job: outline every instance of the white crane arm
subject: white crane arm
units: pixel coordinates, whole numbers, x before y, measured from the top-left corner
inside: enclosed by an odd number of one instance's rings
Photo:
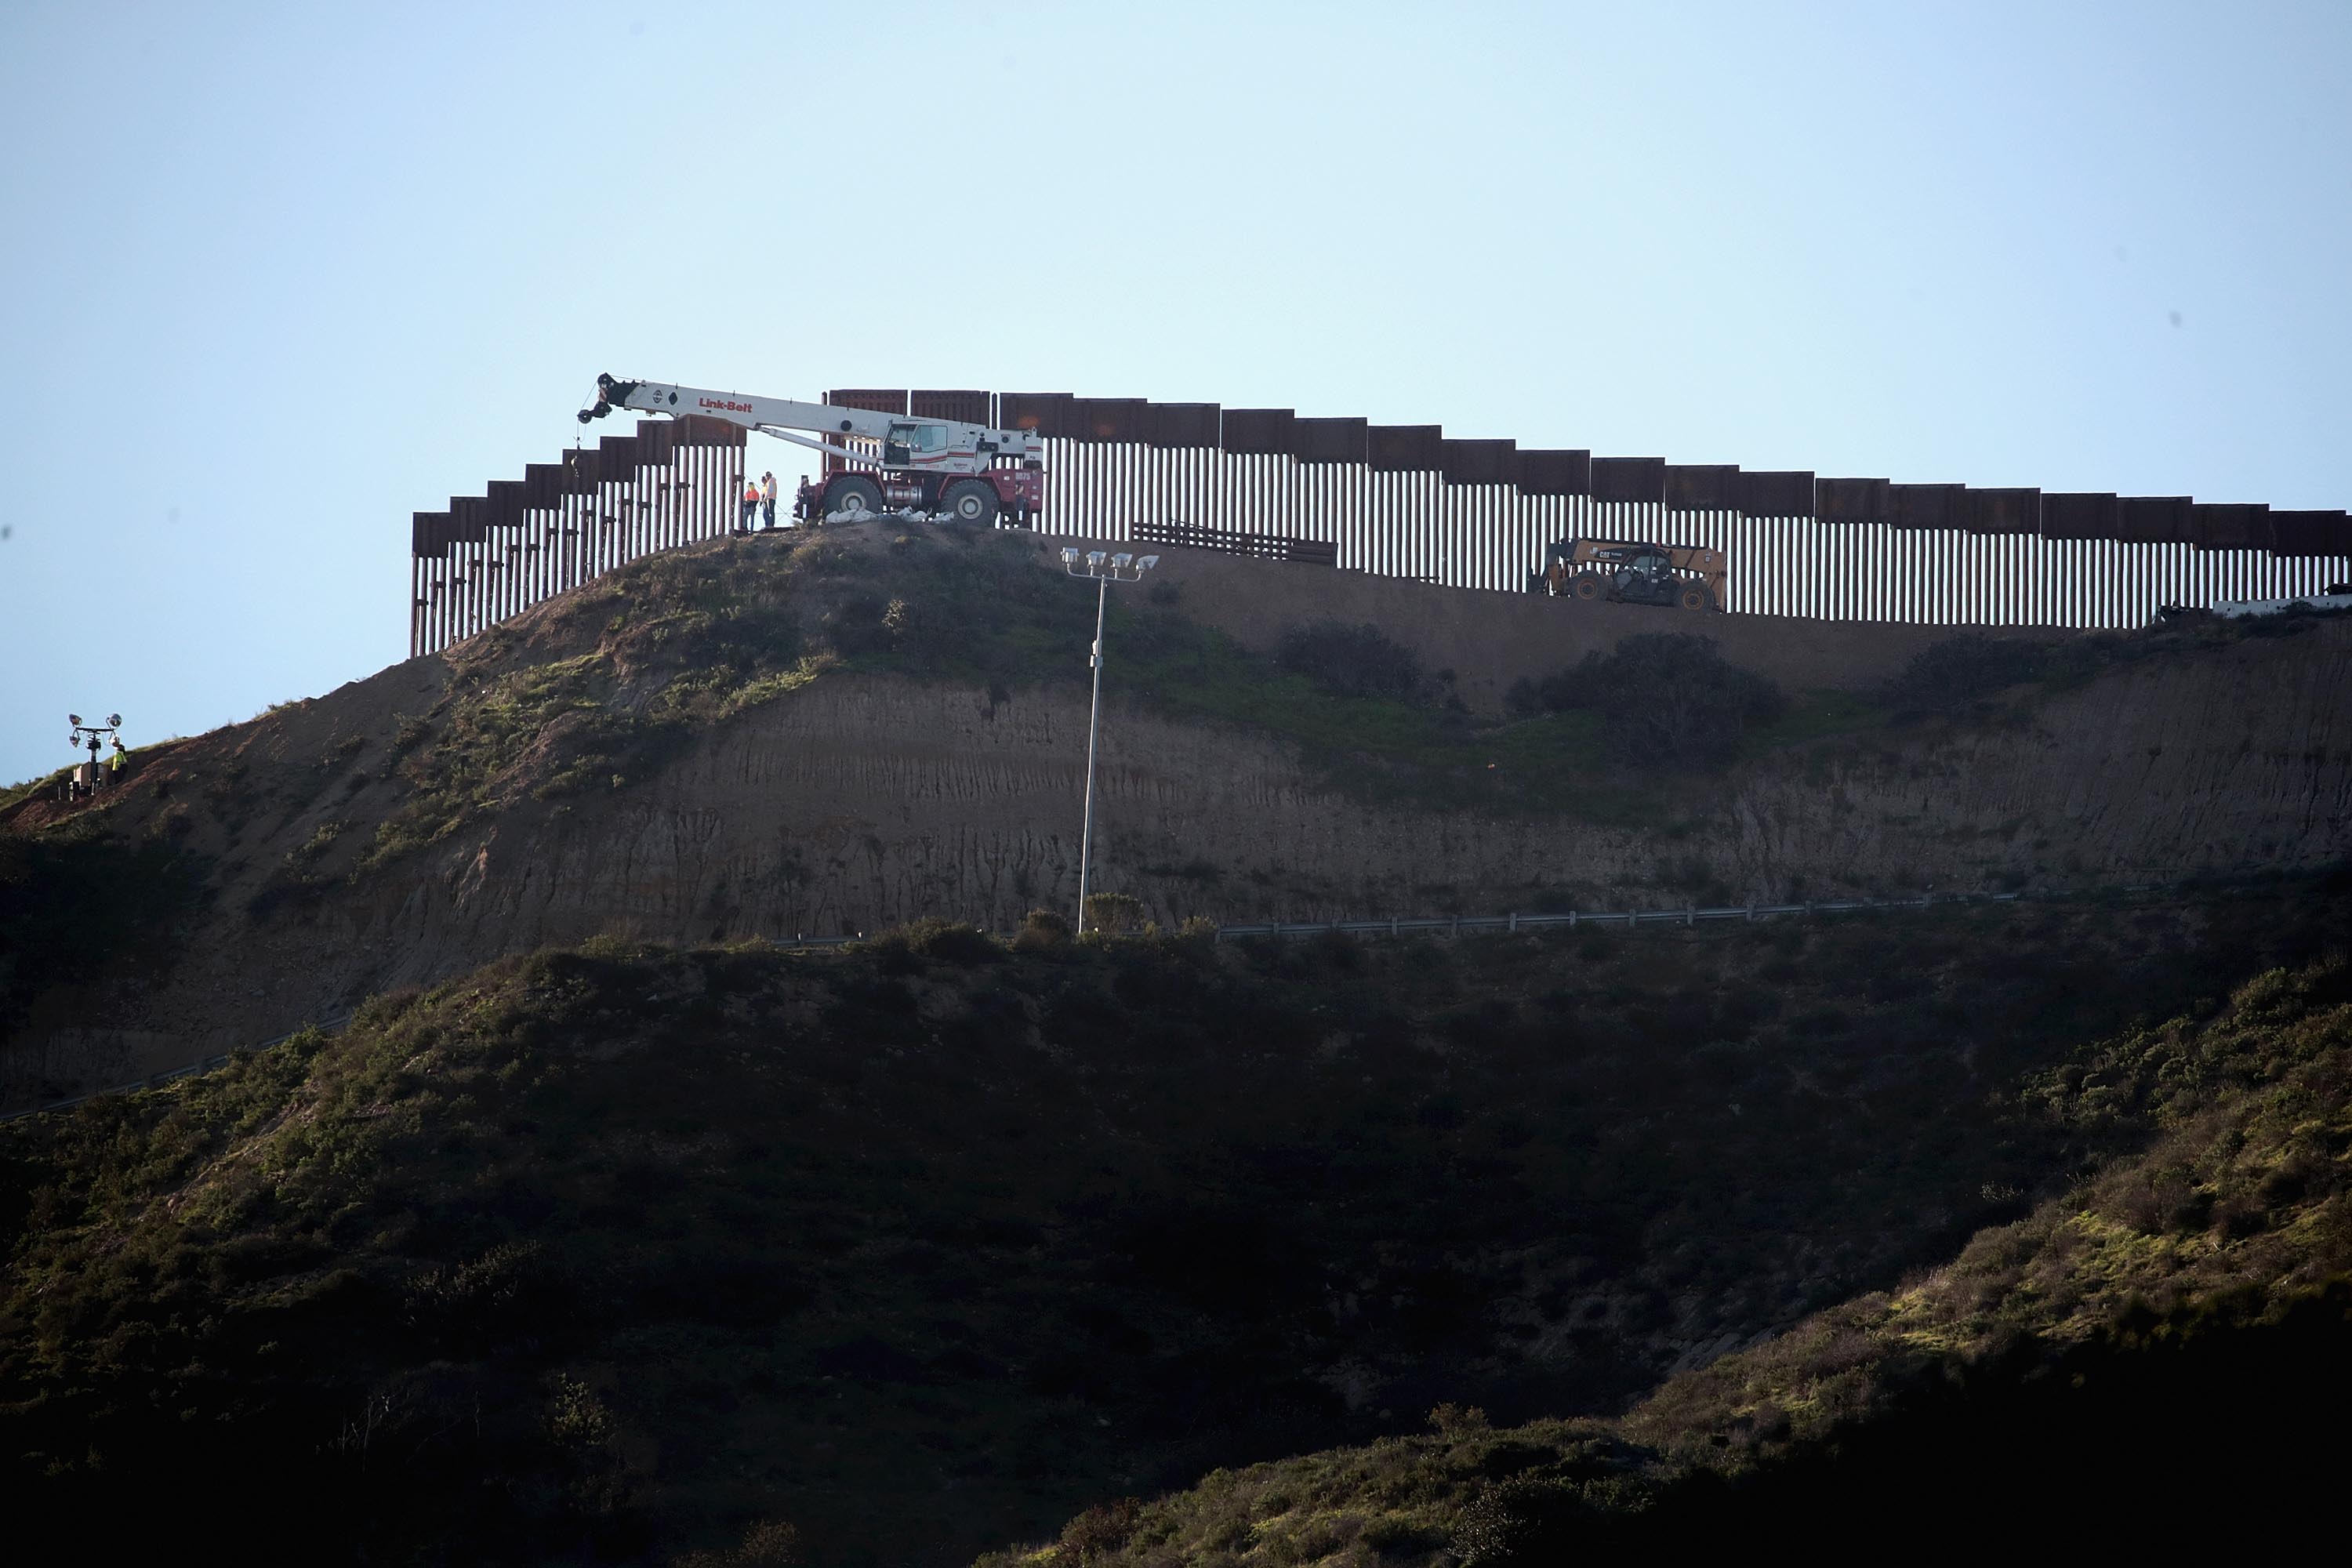
[[[904,423],[903,417],[889,414],[649,382],[619,380],[607,374],[598,376],[596,401],[578,416],[583,424],[615,408],[647,413],[713,416],[752,428],[772,427],[882,439],[894,421]]]
[[[853,437],[885,444],[883,466],[943,466],[948,471],[972,472],[985,469],[995,457],[1034,458],[1043,446],[1032,431],[998,431],[982,425],[936,418],[911,419],[903,415],[612,377],[600,374],[594,402],[577,415],[583,424],[617,410],[679,416],[697,415],[721,419],[860,463],[874,461],[874,452],[855,450],[838,443]],[[918,444],[927,458],[892,457],[893,445]],[[815,437],[789,434],[793,431],[812,432]]]

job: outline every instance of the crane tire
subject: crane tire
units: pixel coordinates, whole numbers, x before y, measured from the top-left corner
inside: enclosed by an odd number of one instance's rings
[[[955,480],[947,487],[942,499],[950,520],[957,524],[980,529],[993,528],[1000,506],[993,487],[982,480],[971,479]]]
[[[822,505],[825,516],[843,515],[845,521],[854,521],[877,515],[882,511],[882,496],[879,487],[871,479],[856,474],[836,477],[826,486]]]
[[[1687,583],[1680,589],[1676,601],[1683,609],[1704,611],[1715,608],[1711,592],[1702,584]]]
[[[1570,581],[1570,591],[1579,600],[1591,601],[1601,599],[1605,592],[1605,583],[1598,574],[1587,571],[1577,574]]]

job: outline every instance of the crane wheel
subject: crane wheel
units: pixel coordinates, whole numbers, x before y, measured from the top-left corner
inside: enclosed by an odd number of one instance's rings
[[[1578,574],[1570,582],[1570,590],[1573,596],[1580,600],[1592,601],[1601,598],[1605,591],[1604,582],[1599,574],[1589,571]]]
[[[1705,585],[1695,583],[1687,583],[1680,589],[1677,599],[1680,607],[1688,610],[1708,610],[1714,608],[1712,595]]]
[[[952,482],[947,488],[942,498],[950,519],[957,524],[983,529],[992,528],[996,522],[999,508],[998,498],[992,487],[979,479],[966,479]]]
[[[845,521],[858,521],[879,514],[882,509],[882,496],[879,488],[873,480],[860,476],[852,475],[836,478],[826,488],[822,505],[827,517],[839,515]]]

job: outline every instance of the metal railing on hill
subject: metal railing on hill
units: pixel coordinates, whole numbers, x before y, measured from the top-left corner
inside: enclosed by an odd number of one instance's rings
[[[1319,922],[1281,922],[1219,927],[1216,940],[1335,933],[1360,935],[1434,933],[1452,934],[1611,926],[1694,925],[1701,921],[1753,921],[1759,918],[2015,902],[2028,899],[2028,894],[2010,893],[1935,896],[1887,900],[1823,900],[1790,904],[1758,904],[1642,910],[1431,917]],[[2030,896],[2040,899],[2072,895],[2042,893]]]
[[[1328,566],[1337,566],[1337,543],[1277,534],[1205,527],[1176,520],[1162,522],[1139,521],[1130,530],[1134,543],[1198,548],[1264,558]]]
[[[233,1053],[218,1053],[183,1066],[148,1075],[143,1078],[5,1113],[0,1113],[0,1123],[70,1108],[100,1097],[163,1087],[170,1082],[226,1067],[233,1058]],[[352,1021],[351,1014],[300,1026],[244,1048],[252,1052],[272,1048],[312,1028],[330,1035],[341,1033]]]
[[[2087,897],[2164,891],[2174,884],[2137,884],[2085,890],[2049,889],[1992,893],[1932,894],[1894,900],[1843,900],[1633,910],[1514,913],[1480,916],[1397,917],[1355,921],[1248,923],[1213,926],[1213,941],[1339,934],[1363,936],[1454,935],[1592,928],[1696,925],[1699,923],[1877,911],[1954,908],[2068,900]],[[0,1122],[68,1109],[101,1096],[157,1088],[184,1078],[226,1067],[233,1058],[217,1053],[193,1063],[135,1080],[0,1115]],[[867,932],[822,935],[795,934],[791,940],[771,939],[784,949],[836,949],[867,939]],[[312,1027],[328,1034],[341,1033],[352,1020],[348,1014],[284,1033],[249,1047],[257,1051],[277,1046]]]

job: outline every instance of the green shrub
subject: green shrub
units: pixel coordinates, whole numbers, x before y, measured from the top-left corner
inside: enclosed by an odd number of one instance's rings
[[[1931,645],[1913,657],[1905,667],[1883,689],[1882,699],[1898,713],[1956,713],[1979,706],[2009,687],[2037,679],[2051,667],[2050,652],[2042,645],[1971,632]]]
[[[888,652],[896,642],[898,626],[904,625],[908,616],[903,598],[885,602],[878,595],[861,593],[845,597],[824,618],[824,629],[835,647],[844,656],[854,657]],[[895,610],[898,624],[895,625],[888,620]]]
[[[1576,1527],[1591,1515],[1574,1487],[1557,1482],[1514,1479],[1490,1489],[1462,1512],[1450,1543],[1463,1568],[1529,1568],[1562,1561],[1576,1534]]]
[[[1490,1425],[1486,1411],[1477,1405],[1465,1406],[1448,1401],[1433,1408],[1428,1414],[1428,1423],[1434,1431],[1442,1435],[1453,1436],[1486,1430]]]
[[[321,823],[308,840],[288,852],[285,860],[289,868],[299,868],[306,867],[321,858],[329,851],[339,836],[348,827],[349,824],[341,820]]]
[[[1345,696],[1411,699],[1419,693],[1423,680],[1418,657],[1370,624],[1354,625],[1328,621],[1287,629],[1277,647],[1276,662],[1283,668],[1307,676],[1332,691]]]
[[[736,1547],[723,1552],[698,1552],[677,1560],[676,1568],[799,1568],[807,1562],[801,1533],[792,1523],[772,1519],[753,1525]]]
[[[871,952],[882,957],[885,973],[904,973],[915,960],[933,960],[963,966],[998,962],[1005,957],[1004,949],[986,933],[970,926],[928,916],[880,932],[863,942],[847,944],[847,951]]]
[[[1112,893],[1089,895],[1086,901],[1086,922],[1089,930],[1114,934],[1122,934],[1137,931],[1143,923],[1143,907],[1139,900],[1129,895]]]
[[[1444,1543],[1443,1535],[1408,1519],[1388,1516],[1370,1521],[1359,1531],[1358,1540],[1366,1546],[1380,1552],[1402,1554],[1412,1552],[1426,1552]]]
[[[1524,682],[1514,686],[1510,700],[1549,711],[1592,710],[1603,720],[1602,732],[1612,751],[1628,763],[1718,767],[1734,759],[1748,729],[1776,721],[1788,709],[1787,698],[1770,679],[1726,661],[1712,638],[1692,633],[1652,633],[1628,637],[1609,654],[1591,653],[1577,666],[1547,678],[1529,690]]]
[[[1142,1508],[1139,1499],[1124,1498],[1112,1502],[1090,1507],[1071,1520],[1064,1529],[1058,1543],[1066,1560],[1076,1563],[1096,1563],[1126,1545],[1134,1532]]]
[[[1037,908],[1030,911],[1013,941],[1014,951],[1024,952],[1035,952],[1053,950],[1067,944],[1071,938],[1072,925],[1068,919],[1055,911]]]

